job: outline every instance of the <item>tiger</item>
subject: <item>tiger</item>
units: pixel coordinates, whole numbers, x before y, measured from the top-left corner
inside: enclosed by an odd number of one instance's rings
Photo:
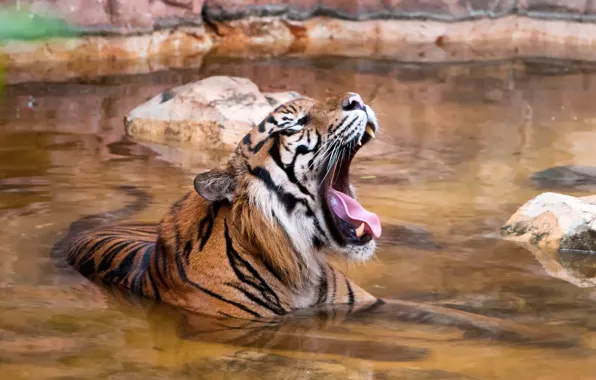
[[[304,96],[279,105],[243,137],[224,166],[198,174],[194,180],[194,188],[176,201],[157,225],[117,224],[99,226],[72,237],[66,251],[66,259],[70,265],[91,280],[124,288],[142,296],[151,298],[198,313],[238,318],[268,318],[284,315],[299,309],[325,304],[344,304],[361,307],[383,302],[358,286],[330,263],[329,255],[340,255],[354,261],[367,261],[373,254],[382,230],[379,217],[359,204],[349,178],[350,165],[357,152],[375,137],[379,127],[375,113],[357,93],[350,92],[319,101]]]
[[[355,187],[350,182],[350,165],[361,149],[375,139],[380,127],[375,113],[357,93],[349,92],[318,100],[302,96],[279,105],[241,139],[225,165],[200,173],[194,178],[193,187],[170,207],[165,216],[156,224],[145,224],[124,221],[150,204],[150,195],[137,188],[122,185],[121,190],[136,198],[135,202],[119,210],[85,217],[73,222],[65,236],[53,247],[53,256],[64,257],[68,265],[93,282],[162,304],[178,308],[186,314],[251,322],[280,321],[301,311],[316,310],[336,316],[339,306],[344,316],[375,313],[384,305],[393,310],[393,318],[443,324],[496,336],[512,336],[551,341],[552,336],[544,331],[512,322],[436,305],[427,305],[409,301],[380,299],[361,288],[332,263],[331,256],[337,256],[353,262],[365,262],[373,258],[382,229],[379,217],[358,203]],[[234,327],[235,341],[242,330]]]

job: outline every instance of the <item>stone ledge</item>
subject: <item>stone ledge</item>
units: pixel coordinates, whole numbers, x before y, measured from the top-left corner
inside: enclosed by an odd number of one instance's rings
[[[108,37],[90,36],[72,39],[55,39],[43,42],[8,42],[0,45],[0,61],[6,62],[9,70],[6,80],[10,84],[32,81],[58,81],[70,78],[131,73],[137,68],[144,72],[185,67],[198,67],[204,54],[222,57],[257,58],[286,56],[321,57],[331,55],[345,57],[362,57],[370,59],[388,59],[406,62],[460,62],[502,60],[529,57],[539,57],[585,61],[596,61],[596,50],[591,47],[595,44],[596,24],[553,20],[535,20],[520,16],[509,16],[504,18],[448,23],[433,21],[393,20],[348,21],[318,16],[301,22],[276,17],[251,18],[200,26],[158,31],[146,34]]]
[[[485,18],[497,18],[516,13],[517,7],[517,0],[476,0],[472,1],[466,0],[445,1],[437,0],[426,1],[410,0],[390,0],[386,1],[368,0],[347,1],[329,0],[290,0],[278,0],[268,1],[266,5],[259,1],[206,0],[204,7],[204,18],[210,22],[227,21],[241,19],[248,17],[282,16],[295,20],[305,20],[318,16],[325,16],[339,19],[357,21],[386,19],[405,20],[428,20],[452,22]]]
[[[147,33],[158,29],[200,25],[205,21],[209,23],[244,19],[250,17],[282,17],[287,19],[304,21],[316,17],[324,16],[336,19],[356,21],[375,20],[407,20],[457,22],[484,19],[496,19],[513,15],[523,15],[530,18],[588,22],[596,22],[596,6],[586,0],[565,1],[561,0],[389,0],[382,1],[372,0],[271,0],[267,1],[255,0],[136,0],[0,0],[0,5],[24,10],[28,9],[40,15],[56,15],[75,25],[86,35],[109,34],[130,34]]]
[[[7,7],[14,7],[20,10],[29,10],[38,15],[58,16],[76,27],[84,34],[101,34],[124,35],[140,33],[148,33],[157,29],[170,28],[182,25],[202,25],[203,0],[65,0],[0,0],[0,6]]]

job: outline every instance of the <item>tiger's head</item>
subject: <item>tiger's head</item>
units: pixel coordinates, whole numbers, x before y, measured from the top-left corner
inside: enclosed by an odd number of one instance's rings
[[[363,208],[355,199],[355,188],[349,183],[350,165],[357,152],[374,137],[379,128],[375,113],[356,93],[347,93],[321,101],[303,97],[280,105],[248,133],[238,145],[226,168],[213,170],[198,175],[194,182],[195,190],[203,197],[211,201],[229,202],[240,228],[251,242],[267,253],[265,258],[274,266],[286,272],[307,272],[316,274],[317,264],[324,260],[323,248],[328,248],[352,260],[363,261],[371,258],[375,249],[375,239],[381,235],[381,226],[377,216]]]

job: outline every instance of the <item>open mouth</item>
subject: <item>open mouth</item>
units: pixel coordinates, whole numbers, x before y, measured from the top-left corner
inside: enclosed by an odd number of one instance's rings
[[[359,149],[375,137],[375,126],[370,123],[366,127],[366,131],[353,149],[347,154],[341,155],[341,159],[337,161],[331,169],[330,174],[326,177],[322,187],[326,221],[336,241],[360,245],[365,244],[374,238],[379,238],[381,234],[381,225],[377,215],[365,209],[354,199],[350,189],[349,176],[349,170],[352,161]]]

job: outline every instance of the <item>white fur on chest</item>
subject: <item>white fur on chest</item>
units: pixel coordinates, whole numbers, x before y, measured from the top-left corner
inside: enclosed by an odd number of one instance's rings
[[[315,289],[311,288],[302,292],[298,295],[294,295],[291,299],[293,309],[294,308],[307,308],[312,306],[315,304],[317,297],[317,293]]]

